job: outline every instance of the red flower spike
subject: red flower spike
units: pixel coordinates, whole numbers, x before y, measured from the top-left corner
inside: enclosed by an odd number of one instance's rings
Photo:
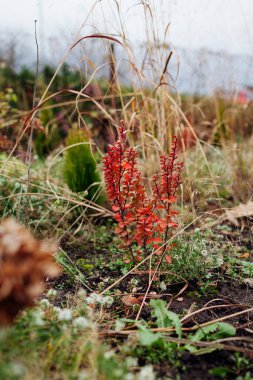
[[[112,209],[115,214],[115,219],[118,223],[118,227],[114,230],[120,237],[125,247],[129,250],[133,262],[135,263],[150,253],[153,248],[158,249],[157,255],[163,255],[168,247],[166,243],[171,233],[171,229],[178,226],[171,218],[179,213],[170,209],[171,205],[176,201],[175,193],[179,185],[183,163],[177,163],[176,150],[177,138],[173,137],[170,154],[162,154],[160,158],[161,174],[152,177],[152,198],[148,197],[144,186],[142,176],[137,167],[137,162],[138,154],[132,147],[128,148],[126,144],[126,129],[123,122],[121,122],[118,131],[119,135],[115,145],[110,147],[103,160],[103,167],[106,190],[108,195],[108,199],[112,202]],[[138,245],[137,256],[134,254],[133,245]],[[167,254],[165,258],[168,263],[170,258]],[[161,218],[161,213],[165,214],[165,218]],[[159,244],[163,245],[159,249]]]

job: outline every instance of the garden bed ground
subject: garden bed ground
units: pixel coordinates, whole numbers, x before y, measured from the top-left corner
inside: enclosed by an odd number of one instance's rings
[[[144,265],[137,269],[130,263],[125,263],[112,222],[104,225],[95,225],[91,231],[86,227],[77,234],[66,234],[61,241],[58,257],[63,269],[61,276],[55,280],[48,280],[44,294],[34,307],[23,312],[10,329],[0,331],[0,379],[13,380],[153,380],[225,379],[253,380],[253,296],[252,289],[253,267],[253,250],[251,230],[246,228],[242,231],[230,225],[217,226],[215,230],[201,230],[197,228],[184,232],[176,238],[176,245],[171,250],[172,262],[163,266],[152,283],[145,299],[150,273]]]
[[[184,349],[169,361],[160,354],[151,361],[158,376],[164,379],[214,379],[218,378],[241,379],[251,379],[253,375],[253,312],[252,308],[253,300],[253,294],[250,284],[234,275],[237,270],[227,273],[229,263],[224,263],[220,268],[211,271],[209,281],[207,276],[200,281],[193,279],[182,281],[174,281],[170,280],[166,283],[167,275],[161,274],[153,284],[143,308],[140,318],[150,322],[152,318],[149,302],[151,298],[164,300],[169,306],[169,310],[181,316],[191,314],[183,326],[186,330],[194,325],[203,324],[213,320],[220,320],[228,322],[236,328],[236,339],[228,339],[223,342],[225,348],[201,354],[191,354]],[[62,247],[83,274],[89,287],[94,291],[102,291],[107,287],[116,282],[124,273],[124,265],[120,257],[112,253],[109,248],[111,244],[109,236],[109,241],[100,243],[83,245],[79,242],[69,244],[66,238],[62,243]],[[125,318],[134,319],[136,315],[136,308],[126,305],[126,297],[133,297],[141,303],[147,287],[148,276],[143,270],[129,275],[113,287],[109,293],[114,299],[113,308],[106,316],[102,324],[98,329],[106,342],[117,352],[121,352],[124,345],[129,337],[113,331],[113,319],[118,318]],[[242,234],[240,231],[231,229],[231,233],[224,232],[224,239],[232,241],[234,246],[238,246],[239,257],[252,261],[252,248],[251,231],[245,230]],[[58,290],[58,296],[54,304],[64,306],[64,299],[68,298],[70,293],[76,293],[78,285],[70,280],[69,274],[67,272],[52,285]],[[142,366],[150,362],[146,355],[139,355],[138,365]],[[160,289],[161,282],[166,284],[166,291]],[[245,313],[248,308],[252,311]],[[176,337],[172,333],[171,337]]]

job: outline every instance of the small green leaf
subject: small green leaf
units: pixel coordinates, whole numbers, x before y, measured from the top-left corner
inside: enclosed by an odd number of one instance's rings
[[[134,320],[126,318],[119,318],[121,319],[117,319],[115,323],[115,331],[119,331],[124,329],[127,323],[129,323],[134,324]]]
[[[186,349],[191,353],[197,355],[201,355],[213,352],[213,351],[217,350],[217,347],[207,347],[199,348],[190,344],[188,344],[183,347]]]
[[[210,353],[211,353],[217,350],[219,348],[216,346],[212,346],[214,347],[208,347],[198,348],[198,350],[193,354],[198,355],[204,355]]]
[[[211,375],[218,376],[222,378],[228,377],[227,376],[230,372],[229,368],[225,367],[218,367],[211,369],[209,372]]]
[[[152,314],[156,317],[156,322],[158,327],[164,328],[171,327],[175,327],[178,337],[181,338],[182,336],[182,332],[180,319],[179,319],[178,315],[173,312],[167,310],[165,302],[161,300],[154,300],[154,299],[150,301],[150,304],[154,310]]]
[[[160,339],[162,338],[162,335],[159,333],[154,333],[148,329],[148,327],[144,325],[140,324],[138,324],[139,332],[139,340],[141,345],[146,346],[151,346],[155,343]]]
[[[193,335],[189,336],[190,340],[195,342],[198,341],[204,340],[211,341],[224,338],[226,337],[235,336],[236,332],[236,329],[231,325],[227,323],[218,322],[201,328],[197,330],[197,332]]]
[[[227,323],[219,322],[218,325],[219,325],[218,330],[215,334],[212,335],[212,340],[223,339],[221,338],[231,337],[236,335],[236,330],[231,324]]]

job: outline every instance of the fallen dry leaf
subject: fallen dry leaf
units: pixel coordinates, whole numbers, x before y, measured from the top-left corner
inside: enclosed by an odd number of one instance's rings
[[[239,225],[238,219],[246,217],[246,218],[251,217],[253,217],[253,201],[250,201],[245,204],[240,204],[229,210],[226,210],[225,214],[225,218],[229,221],[236,226],[240,226]]]
[[[132,306],[136,304],[139,304],[139,300],[135,297],[131,295],[125,295],[127,296],[123,296],[121,299],[122,302],[127,306]]]
[[[245,284],[249,286],[251,288],[253,288],[253,278],[247,278],[245,279],[244,280]]]
[[[243,253],[243,254],[238,257],[240,258],[249,258],[250,254],[249,252],[247,252]]]

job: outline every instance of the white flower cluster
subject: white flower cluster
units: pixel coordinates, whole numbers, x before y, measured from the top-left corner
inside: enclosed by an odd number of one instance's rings
[[[45,314],[43,310],[35,310],[32,315],[33,321],[34,326],[43,326],[45,324],[45,320],[44,318]]]
[[[160,284],[160,288],[163,292],[164,291],[168,288],[167,287],[164,281],[163,280]]]
[[[49,300],[45,298],[42,298],[40,301],[40,306],[43,308],[41,309],[45,309],[51,306],[51,304]]]
[[[68,321],[72,320],[72,311],[70,309],[66,308],[60,309],[62,308],[57,308],[57,310],[56,310],[58,315],[57,316],[59,321]],[[54,309],[56,309],[55,307]]]
[[[156,380],[156,376],[154,371],[152,365],[146,365],[148,366],[144,366],[140,371],[139,374],[135,375],[134,374],[130,372],[124,376],[124,380]]]
[[[155,380],[156,378],[155,373],[153,369],[152,365],[147,365],[145,366],[140,370],[139,377],[140,380]]]
[[[78,298],[81,299],[85,298],[87,295],[87,291],[84,289],[82,288],[78,290],[77,295]]]
[[[91,327],[91,325],[88,319],[82,316],[80,316],[73,318],[73,313],[71,309],[67,308],[61,308],[57,306],[53,306],[49,301],[49,300],[45,298],[40,300],[40,305],[41,309],[38,309],[33,312],[33,322],[35,326],[43,326],[45,323],[45,309],[50,308],[54,313],[58,321],[64,322],[68,322],[72,321],[72,326],[76,329],[81,330],[86,328]]]
[[[57,291],[54,289],[49,289],[47,293],[47,297],[50,299],[55,299],[57,295]]]
[[[206,250],[202,250],[201,252],[202,256],[207,257],[208,255],[208,251]]]
[[[72,325],[75,329],[80,330],[85,329],[91,327],[91,325],[88,319],[82,316],[79,316],[75,318],[73,318],[73,315],[71,310],[67,308],[62,309],[60,308],[56,308],[55,306],[54,310],[57,311],[58,320],[63,322],[67,322],[72,321]]]
[[[102,306],[109,307],[111,306],[113,302],[113,298],[109,296],[102,296],[96,293],[91,293],[86,299],[86,301],[88,305],[95,304],[100,304]]]
[[[73,326],[78,329],[80,330],[90,327],[90,322],[84,317],[80,316],[76,318],[73,321]]]

